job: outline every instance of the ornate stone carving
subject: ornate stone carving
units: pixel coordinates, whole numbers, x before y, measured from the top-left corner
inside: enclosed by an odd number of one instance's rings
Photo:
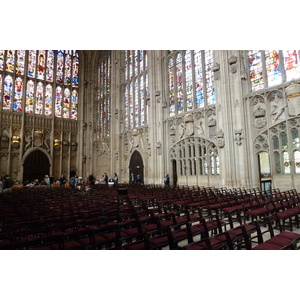
[[[300,114],[300,85],[298,84],[291,84],[293,85],[288,86],[285,91],[287,99],[287,104],[290,116],[295,116],[299,114]]]
[[[242,133],[242,129],[237,129],[239,130],[235,130],[234,135],[235,133],[235,137],[234,139],[237,145],[241,145],[242,143],[243,138]]]
[[[224,133],[223,132],[221,128],[217,133],[217,144],[219,148],[223,148],[225,145]]]

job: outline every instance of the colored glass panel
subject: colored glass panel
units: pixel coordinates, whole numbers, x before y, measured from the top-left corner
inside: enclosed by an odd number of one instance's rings
[[[15,81],[15,89],[14,98],[13,111],[21,112],[22,110],[22,100],[23,86],[23,82],[21,78],[19,76]]]
[[[129,52],[128,62],[129,64],[129,78],[132,79],[133,75],[133,71],[134,67],[133,66],[133,52],[131,49]]]
[[[57,87],[56,89],[55,106],[55,116],[57,117],[61,117],[62,115],[62,89],[61,87]]]
[[[274,155],[275,166],[275,170],[276,174],[281,174],[281,169],[280,158],[280,154],[277,152],[275,152]]]
[[[285,50],[281,51],[283,52],[284,63],[286,72],[286,80],[288,81],[300,77],[299,54],[298,56],[298,50]]]
[[[72,86],[77,88],[79,83],[79,61],[78,54],[77,51],[74,58],[73,56],[73,67]]]
[[[133,92],[133,85],[132,81],[130,85],[129,96],[129,127],[132,128],[133,128],[133,123],[134,111]]]
[[[3,99],[2,106],[3,110],[9,110],[11,109],[12,101],[12,97],[13,81],[12,77],[8,75],[8,76],[5,77],[4,82],[4,86]]]
[[[263,78],[263,70],[262,65],[261,52],[258,50],[252,50],[248,52],[248,60],[250,72],[250,78],[252,91],[255,91],[263,88],[264,83]]]
[[[24,75],[25,58],[25,50],[17,50],[17,55],[16,70],[16,74],[20,75]]]
[[[43,85],[40,81],[37,85],[36,93],[35,106],[35,114],[40,115],[44,114],[43,113],[44,96],[43,95]]]
[[[0,101],[2,98],[2,75],[0,72]]]
[[[266,69],[268,82],[268,86],[273,86],[282,82],[281,69],[279,55],[279,51],[275,50],[266,50],[265,53],[266,65]]]
[[[300,150],[299,152],[298,150],[294,152],[295,169],[295,173],[298,174],[300,174]]]
[[[43,80],[44,80],[45,74],[46,51],[44,50],[40,50],[38,55],[38,59],[37,74],[37,78]]]
[[[34,84],[32,80],[29,80],[27,83],[26,95],[26,99],[25,112],[28,113],[33,113],[34,101]]]
[[[129,105],[128,107],[129,99],[128,86],[126,86],[125,93],[124,104],[125,114],[124,118],[125,124],[125,130],[128,130],[129,128],[129,120],[128,113]]]
[[[46,80],[50,82],[53,82],[54,63],[54,51],[50,50],[48,50],[47,55],[47,61],[46,76]]]
[[[3,70],[4,66],[4,55],[5,51],[4,50],[0,50],[0,70]]]
[[[186,103],[187,111],[192,110],[193,108],[193,72],[192,65],[191,52],[190,50],[185,52],[185,76],[186,96]]]
[[[56,81],[57,83],[62,84],[63,82],[63,68],[64,58],[64,54],[62,50],[59,50],[57,56],[57,64],[56,77]]]
[[[72,60],[70,54],[67,54],[65,58],[65,62],[64,77],[64,84],[66,85],[70,85],[71,83],[71,72]]]
[[[10,72],[14,72],[14,65],[15,61],[14,57],[15,55],[15,50],[8,50],[6,54],[6,71]]]
[[[182,60],[182,54],[180,53],[177,54],[176,63],[176,74],[177,92],[177,109],[178,113],[179,113],[183,112],[184,108],[183,103],[183,78],[182,69],[183,65]]]
[[[139,88],[138,79],[136,79],[134,85],[134,125],[135,127],[139,126],[139,102],[140,104],[139,94],[138,92]]]
[[[139,72],[138,73],[139,63],[139,52],[140,52],[139,50],[135,50],[134,53],[134,72],[135,76],[137,76]]]
[[[145,115],[146,113],[145,120],[145,121],[148,125],[149,121],[149,78],[148,74],[144,75],[146,76],[145,83],[145,88],[146,102],[146,106],[145,109],[146,107]]]
[[[45,96],[45,116],[52,116],[52,85],[48,84],[46,87]]]
[[[144,85],[144,78],[142,75],[140,78],[140,84],[139,82],[140,90],[140,111],[141,125],[144,125],[145,123],[145,101],[144,92],[145,94]]]
[[[170,58],[168,62],[168,76],[169,94],[169,114],[170,116],[174,116],[175,114],[175,84],[174,71],[174,67],[173,58]]]
[[[289,154],[286,150],[285,152],[284,150],[283,155],[284,170],[284,174],[290,174],[291,170],[290,162],[289,158]]]
[[[36,50],[31,50],[29,51],[28,60],[28,71],[27,75],[32,78],[35,78],[36,74]]]
[[[63,108],[63,118],[69,118],[70,116],[70,91],[67,87],[64,91],[64,95]]]
[[[194,51],[194,58],[195,78],[195,86],[196,104],[197,108],[200,108],[204,106],[203,84],[203,78],[202,63],[202,59],[201,50],[197,51]]]
[[[213,51],[211,50],[205,50],[204,53],[205,61],[205,65],[206,85],[206,89],[207,105],[210,105],[215,104],[216,100],[215,99],[215,92],[213,88],[213,73],[212,69],[213,63]]]

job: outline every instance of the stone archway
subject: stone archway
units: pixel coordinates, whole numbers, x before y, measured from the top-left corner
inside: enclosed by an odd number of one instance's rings
[[[50,169],[50,163],[48,158],[46,154],[39,150],[34,150],[36,151],[31,152],[26,158],[23,165],[23,182],[27,181],[25,180],[31,181],[37,179],[40,181],[44,180],[45,175],[49,175]]]
[[[144,166],[142,157],[140,153],[136,150],[135,150],[132,155],[130,160],[129,169],[129,177],[131,173],[133,173],[135,178],[136,178],[137,175],[140,174],[142,181],[143,184],[144,180]]]

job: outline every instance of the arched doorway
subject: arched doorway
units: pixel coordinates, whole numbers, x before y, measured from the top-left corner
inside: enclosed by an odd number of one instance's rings
[[[133,173],[135,177],[135,179],[137,175],[140,174],[142,181],[143,182],[144,182],[144,178],[143,171],[144,168],[142,156],[140,154],[137,150],[135,150],[132,155],[130,160],[129,169],[129,177],[131,173]]]
[[[23,182],[26,180],[31,181],[37,179],[40,181],[44,180],[45,175],[50,175],[49,173],[50,169],[50,165],[48,157],[43,152],[39,150],[34,150],[36,151],[31,152],[26,158],[23,165]]]
[[[271,190],[271,182],[272,184],[271,175],[270,158],[268,152],[261,152],[259,153],[258,154],[259,174],[260,178],[261,190],[266,192],[270,192]]]

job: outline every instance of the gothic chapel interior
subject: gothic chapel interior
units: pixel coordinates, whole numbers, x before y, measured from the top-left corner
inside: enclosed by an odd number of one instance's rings
[[[163,177],[168,173],[172,185],[206,186],[235,188],[240,187],[250,188],[257,187],[265,191],[271,188],[300,190],[300,73],[299,50],[108,50],[0,50],[0,175],[9,174],[13,180],[23,181],[43,178],[47,174],[57,180],[62,173],[69,179],[72,173],[85,178],[92,174],[99,179],[106,172],[110,178],[117,172],[120,183],[129,183],[130,173],[141,174],[143,184],[163,184]]]

